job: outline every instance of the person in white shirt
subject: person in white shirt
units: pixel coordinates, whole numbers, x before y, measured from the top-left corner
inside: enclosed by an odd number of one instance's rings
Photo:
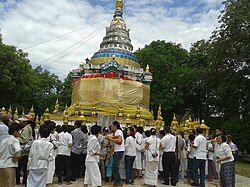
[[[122,182],[121,177],[119,171],[119,164],[122,158],[123,158],[124,150],[125,152],[124,139],[123,133],[120,126],[120,125],[118,121],[113,121],[112,124],[111,129],[114,133],[114,137],[106,136],[107,139],[114,143],[114,147],[113,162],[112,170],[113,174],[113,180],[114,186],[118,186],[122,185]]]
[[[15,175],[16,169],[18,165],[18,158],[21,154],[21,147],[18,139],[17,139],[20,135],[19,131],[20,129],[20,125],[16,124],[12,124],[9,128],[7,126],[2,128],[3,125],[0,125],[0,130],[9,130],[9,135],[3,139],[0,143],[0,175],[1,177],[0,182],[0,186],[13,187],[15,186]],[[6,134],[6,131],[0,131],[0,133],[2,133]]]
[[[144,184],[148,185],[157,186],[158,180],[158,174],[159,156],[159,152],[160,144],[161,140],[160,139],[156,137],[156,129],[153,128],[149,131],[151,131],[151,136],[147,139],[145,147],[145,150],[149,150],[147,152],[147,158],[145,172],[144,180]]]
[[[8,126],[4,124],[4,123],[0,121],[0,144],[3,139],[4,141],[4,139],[9,137],[9,135],[8,130],[9,130]]]
[[[236,160],[238,154],[238,150],[239,151],[237,146],[235,146],[237,145],[232,142],[232,136],[228,134],[229,135],[226,135],[227,144],[229,145],[231,149],[235,160]]]
[[[144,151],[143,142],[143,137],[142,132],[143,134],[143,128],[140,126],[134,126],[136,133],[135,132],[136,146],[136,157],[134,162],[133,167],[135,170],[135,174],[136,178],[138,178],[142,176],[142,152]]]
[[[125,179],[126,184],[133,184],[134,182],[134,174],[133,165],[136,155],[136,144],[134,128],[133,127],[129,127],[127,131],[127,136],[125,143],[126,141],[125,148],[125,163],[126,177],[126,181]]]
[[[84,186],[88,187],[87,186],[89,185],[94,186],[101,186],[101,173],[99,168],[98,163],[100,159],[99,157],[104,157],[104,155],[99,151],[101,151],[101,147],[98,141],[98,134],[99,134],[101,129],[100,126],[96,125],[93,125],[90,130],[91,134],[89,137],[87,147],[87,154],[85,163],[86,167],[84,182]]]
[[[216,137],[218,138],[216,139],[218,144],[219,145],[218,150],[216,157],[217,157],[217,163],[221,164],[220,171],[220,186],[223,187],[235,187],[235,167],[234,158],[230,147],[226,142],[226,138],[223,134]]]
[[[208,143],[208,165],[207,163],[208,167],[207,165],[208,174],[207,179],[211,181],[213,180],[217,180],[219,179],[217,170],[216,169],[215,163],[216,159],[214,152],[214,147],[211,141],[211,139]]]
[[[174,136],[170,133],[171,131],[169,126],[165,126],[164,130],[166,134],[161,140],[161,144],[160,147],[162,151],[163,149],[163,155],[162,159],[164,178],[164,185],[169,185],[169,177],[171,177],[171,184],[172,186],[176,186],[177,181],[176,176],[176,171],[177,169],[175,165],[176,163],[176,153],[175,155],[176,147],[176,137]]]
[[[193,147],[195,148],[193,164],[193,174],[194,182],[190,185],[194,186],[198,186],[205,187],[205,178],[206,180],[205,172],[205,168],[207,157],[207,141],[203,134],[201,133],[203,133],[201,128],[197,128],[196,131],[197,135],[198,134],[194,140]],[[198,169],[199,171],[199,176],[198,173]],[[199,180],[200,178],[200,182]]]
[[[41,126],[39,130],[41,139],[37,140],[34,140],[31,147],[29,155],[28,164],[28,170],[27,187],[45,187],[46,185],[48,166],[49,168],[49,162],[54,159],[53,156],[53,151],[54,147],[53,144],[48,141],[47,138],[50,134],[50,132],[48,128],[44,125],[42,126]]]
[[[68,129],[68,125],[62,125],[62,132],[58,134],[59,138],[59,141],[57,157],[57,167],[58,183],[61,184],[62,184],[62,172],[65,171],[64,176],[65,174],[65,179],[67,184],[70,184],[70,174],[71,176],[70,169],[71,165],[70,164],[70,159],[72,143],[72,135],[68,132],[66,132],[70,129]]]
[[[48,138],[47,139],[48,141],[52,143],[54,148],[53,151],[53,160],[49,162],[48,172],[47,177],[47,181],[46,183],[48,187],[52,186],[53,179],[55,171],[55,161],[57,154],[57,150],[59,142],[59,137],[57,132],[55,131],[56,127],[56,123],[52,121],[49,121],[46,125],[50,132],[50,134]]]

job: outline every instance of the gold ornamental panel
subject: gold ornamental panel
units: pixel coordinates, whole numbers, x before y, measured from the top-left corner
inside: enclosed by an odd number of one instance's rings
[[[91,79],[82,78],[77,81],[73,86],[72,100],[72,104],[79,102],[79,103],[84,104],[110,103],[113,104],[127,105],[140,106],[144,108],[148,108],[149,106],[150,92],[150,88],[139,82],[120,79],[96,78],[89,78]]]

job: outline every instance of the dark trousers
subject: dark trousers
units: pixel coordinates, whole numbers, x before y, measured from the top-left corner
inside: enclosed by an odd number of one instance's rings
[[[171,185],[175,186],[177,182],[176,177],[176,165],[175,167],[176,161],[176,157],[175,152],[165,152],[163,153],[162,162],[164,177],[164,182],[167,184],[169,184],[169,177],[171,177]]]
[[[78,179],[80,175],[80,171],[81,165],[79,162],[81,158],[81,156],[72,152],[71,153],[71,179],[72,181],[76,181],[77,177]]]
[[[187,174],[187,178],[190,179],[194,180],[193,179],[193,158],[188,158]]]
[[[114,152],[113,157],[113,167],[112,165],[113,179],[114,185],[120,185],[122,181],[120,176],[119,169],[119,165],[120,161],[123,157],[123,153],[125,152],[121,151],[119,152]]]
[[[26,187],[27,179],[27,170],[28,156],[26,155],[24,156],[23,156],[19,159],[18,163],[18,167],[16,169],[16,184],[20,184],[20,176],[21,178],[20,174],[21,176],[20,172],[23,171],[23,176],[22,185],[23,183]]]
[[[205,166],[206,160],[198,159],[194,158],[193,163],[193,171],[194,185],[201,186],[201,187],[205,187]],[[198,169],[199,171],[199,176],[198,173]],[[199,181],[200,178],[200,183]]]
[[[125,162],[126,178],[126,183],[130,183],[129,182],[133,183],[134,181],[134,173],[133,164],[135,160],[135,156],[131,156],[125,155]]]
[[[86,166],[85,167],[86,158],[87,154],[82,154],[80,155],[81,159],[80,158],[81,161],[80,166],[81,164],[80,168],[81,167],[80,169],[81,177],[84,177],[85,176]]]
[[[58,161],[57,166],[58,166],[57,170],[58,172],[57,174],[58,178],[58,182],[62,182],[62,174],[64,171],[64,174],[66,182],[70,182],[70,177],[71,173],[70,171],[71,161],[70,156],[62,155],[57,155],[57,163]]]

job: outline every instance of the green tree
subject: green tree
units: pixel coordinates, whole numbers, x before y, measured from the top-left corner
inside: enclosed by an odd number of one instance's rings
[[[55,104],[56,99],[60,93],[61,89],[61,82],[56,74],[52,74],[48,71],[44,70],[40,67],[33,69],[28,58],[28,54],[21,50],[17,50],[14,46],[7,45],[0,42],[0,99],[1,107],[4,106],[7,108],[10,106],[14,107],[18,107],[19,111],[23,109],[28,112],[33,104],[35,112],[40,114],[44,112],[45,108],[49,107],[52,110]]]
[[[224,3],[225,7],[219,20],[221,24],[218,30],[215,31],[212,38],[212,43],[213,51],[211,55],[213,56],[213,63],[210,72],[210,79],[215,92],[214,99],[214,103],[217,103],[217,110],[226,120],[231,119],[239,119],[249,117],[250,105],[249,99],[250,81],[250,71],[249,67],[250,61],[250,11],[249,13],[250,3],[248,0],[226,0]]]
[[[61,102],[62,100],[61,104],[64,108],[66,105],[69,106],[71,105],[71,98],[73,89],[72,82],[73,81],[72,72],[70,72],[65,79],[62,85],[62,90],[60,95],[61,97]]]
[[[0,102],[2,106],[9,107],[10,105],[15,106],[21,106],[27,109],[30,97],[31,97],[31,91],[30,89],[32,85],[32,77],[33,71],[31,66],[27,57],[27,53],[25,53],[20,50],[16,50],[16,48],[12,46],[6,45],[0,42],[0,91],[1,89],[0,96]]]
[[[39,66],[34,69],[34,76],[32,88],[33,92],[32,98],[32,102],[36,111],[40,114],[44,112],[47,107],[52,111],[54,110],[55,103],[57,98],[59,98],[60,92],[61,94],[62,83],[57,75],[51,73],[47,70],[43,70],[41,66]]]

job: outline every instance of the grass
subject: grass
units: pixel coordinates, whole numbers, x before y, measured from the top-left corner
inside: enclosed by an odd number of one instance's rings
[[[237,174],[242,175],[240,176],[244,176],[250,178],[250,163],[248,162],[246,162],[240,159],[239,158],[236,162],[235,169]]]

